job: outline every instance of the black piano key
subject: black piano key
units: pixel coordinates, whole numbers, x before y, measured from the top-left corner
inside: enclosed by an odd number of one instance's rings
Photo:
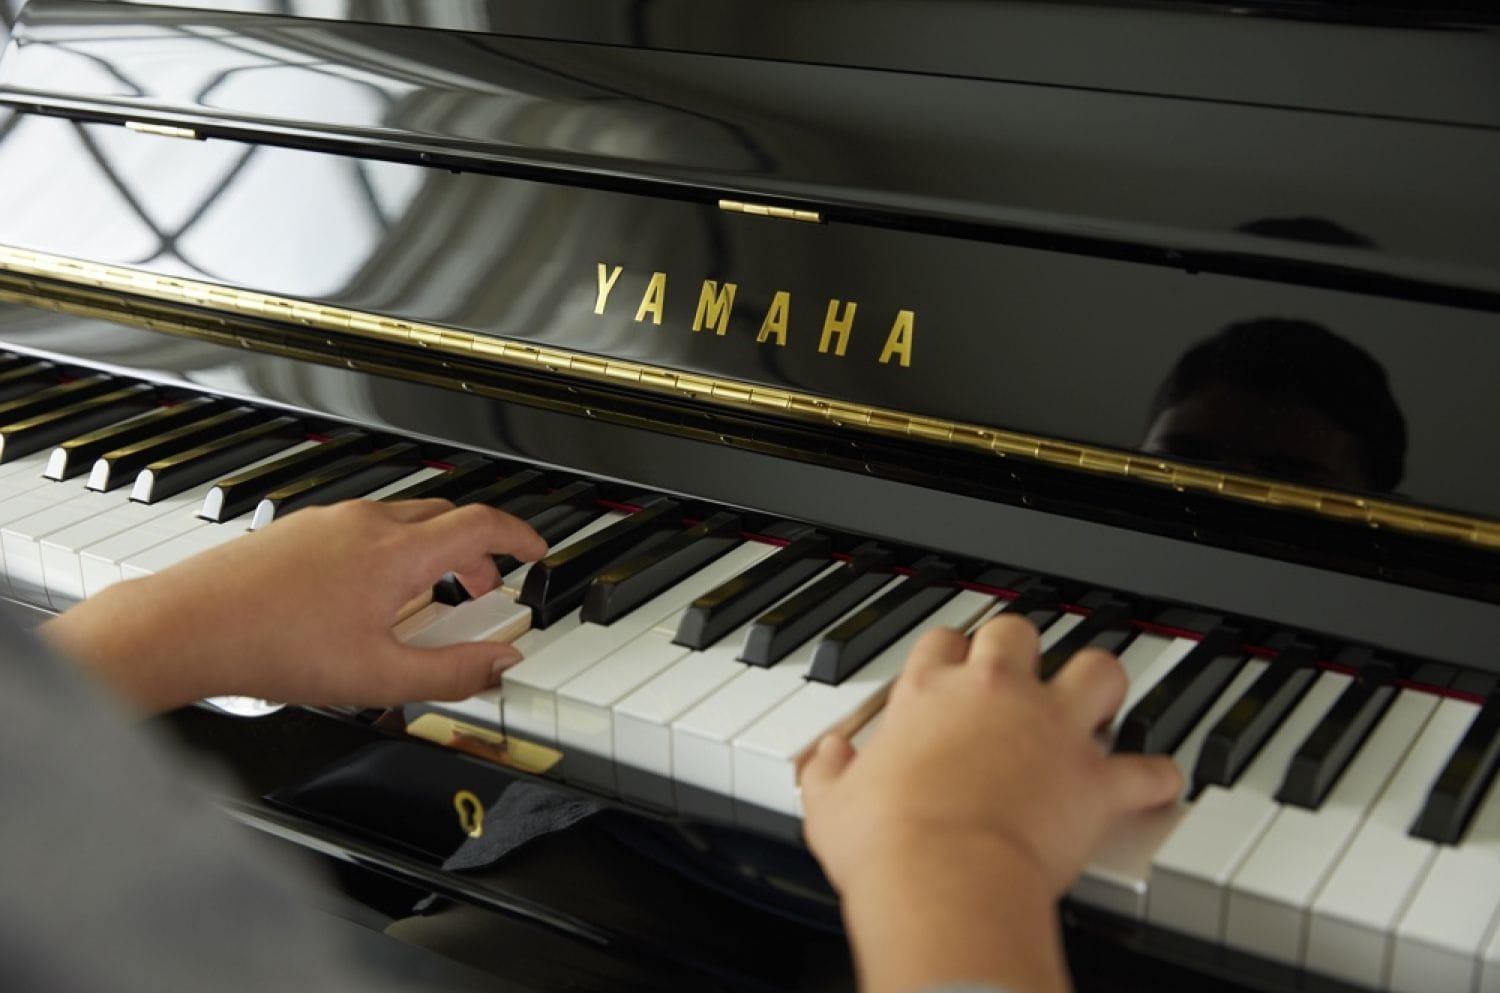
[[[502,509],[519,497],[534,495],[544,490],[547,484],[546,474],[540,471],[528,469],[511,474],[457,497],[454,501],[460,505],[479,503]]]
[[[1372,664],[1347,686],[1339,698],[1296,751],[1276,795],[1279,802],[1316,810],[1395,697],[1398,689],[1391,683],[1396,674],[1393,667]]]
[[[218,412],[126,446],[107,452],[97,460],[91,470],[87,487],[91,490],[107,492],[133,482],[136,475],[147,466],[161,459],[188,451],[210,440],[240,431],[261,421],[264,416],[254,408],[242,406]]]
[[[156,461],[140,471],[131,495],[133,501],[149,504],[162,500],[291,446],[305,437],[305,428],[300,420],[281,415]]]
[[[374,441],[362,432],[350,430],[335,435],[310,448],[301,450],[261,466],[235,474],[217,482],[206,496],[199,516],[207,520],[222,523],[253,509],[263,497],[282,485],[305,476],[352,454],[367,452],[373,448]]]
[[[641,553],[618,563],[598,575],[589,585],[582,608],[582,621],[607,625],[743,542],[741,517],[731,512],[718,512],[696,525],[677,534]]]
[[[58,445],[52,452],[44,475],[55,480],[69,479],[89,471],[97,459],[109,452],[160,434],[203,417],[219,406],[218,400],[207,397],[197,397],[147,412],[140,416],[76,436]]]
[[[495,482],[500,472],[500,466],[491,460],[475,454],[462,454],[451,459],[451,467],[437,475],[415,483],[382,498],[382,502],[435,498],[457,501],[460,497]]]
[[[1083,600],[1082,605],[1091,608],[1091,612],[1042,655],[1038,671],[1042,679],[1050,679],[1076,653],[1086,647],[1098,647],[1116,653],[1136,634],[1130,604],[1106,594],[1092,594]]]
[[[257,505],[251,528],[265,527],[272,520],[304,507],[327,505],[346,499],[359,497],[410,474],[420,467],[421,447],[414,442],[396,442],[366,453],[356,454],[327,465],[308,475],[272,490]]]
[[[92,374],[69,381],[28,391],[23,395],[0,403],[0,425],[9,425],[69,406],[77,402],[118,388],[122,384],[112,377],[101,374]]]
[[[588,481],[574,481],[544,496],[520,517],[530,525],[549,546],[563,540],[594,521],[606,511],[598,504],[599,492],[596,484]],[[496,569],[503,577],[520,565],[520,560],[510,555],[495,556]]]
[[[681,504],[665,497],[656,499],[606,528],[547,556],[531,566],[517,601],[533,609],[533,626],[546,627],[582,604],[589,584],[596,576],[622,559],[636,555],[676,533],[681,523]]]
[[[58,381],[60,372],[52,363],[39,360],[23,360],[0,371],[0,403],[23,397]]]
[[[688,607],[679,624],[673,643],[697,650],[705,649],[829,565],[833,544],[829,536],[813,531],[795,538],[777,552],[696,600]]]
[[[1017,585],[1017,596],[1006,604],[1003,613],[1012,616],[1023,616],[1041,632],[1061,616],[1060,591],[1049,583],[1036,579],[1032,579]]]
[[[1116,752],[1136,752],[1150,754],[1171,754],[1244,666],[1243,633],[1236,628],[1220,627],[1211,631],[1154,686],[1144,694],[1122,721],[1114,746]]]
[[[856,612],[830,631],[815,647],[808,679],[837,686],[957,593],[955,568],[951,563],[932,557],[918,561],[912,574],[895,587]]]
[[[1442,844],[1457,844],[1462,837],[1477,806],[1492,784],[1500,764],[1500,694],[1492,694],[1482,707],[1435,782],[1410,832],[1414,836]]]
[[[152,408],[156,402],[156,392],[149,384],[138,383],[124,385],[114,390],[81,400],[73,404],[0,428],[0,463],[4,463],[74,437],[135,416]]]
[[[1318,675],[1318,670],[1311,665],[1316,653],[1312,647],[1301,643],[1292,643],[1284,649],[1240,699],[1233,704],[1205,738],[1193,774],[1193,795],[1210,785],[1230,787]]]
[[[739,660],[753,665],[771,666],[890,581],[895,558],[891,550],[867,542],[855,550],[850,562],[799,591],[756,619],[749,629]]]

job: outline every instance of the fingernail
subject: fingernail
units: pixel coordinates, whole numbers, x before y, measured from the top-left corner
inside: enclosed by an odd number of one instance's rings
[[[518,663],[523,659],[520,652],[512,646],[505,645],[499,647],[491,665],[490,686],[500,685],[504,672]]]

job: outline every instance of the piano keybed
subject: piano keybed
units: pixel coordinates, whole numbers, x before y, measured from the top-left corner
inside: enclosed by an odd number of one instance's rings
[[[865,741],[915,639],[936,625],[970,630],[1001,611],[1024,613],[1041,627],[1044,673],[1087,644],[1115,650],[1130,678],[1127,699],[1107,736],[1118,748],[1169,753],[1190,785],[1176,804],[1125,824],[1102,846],[1072,892],[1077,904],[1371,989],[1500,989],[1500,791],[1492,786],[1500,759],[1500,702],[1493,675],[1323,644],[1295,632],[1274,632],[1255,647],[1236,620],[1182,606],[1154,607],[1113,591],[1068,591],[1064,583],[995,566],[948,560],[804,525],[645,492],[276,411],[13,355],[0,358],[0,552],[11,597],[58,611],[123,579],[152,573],[300,507],[342,500],[436,496],[489,503],[530,520],[552,543],[546,561],[506,566],[503,587],[475,599],[440,583],[438,599],[401,622],[396,633],[416,645],[491,637],[529,616],[531,629],[515,640],[525,659],[507,673],[504,688],[455,704],[418,705],[562,751],[571,782],[649,808],[776,831],[797,822],[797,764],[821,735],[837,728]]]

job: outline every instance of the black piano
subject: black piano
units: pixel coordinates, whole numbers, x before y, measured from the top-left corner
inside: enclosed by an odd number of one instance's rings
[[[1500,19],[1488,4],[1309,0],[847,3],[525,0],[186,4],[39,0],[6,6],[11,35],[0,69],[0,525],[7,597],[48,613],[309,504],[430,494],[494,504],[533,521],[555,550],[484,598],[445,583],[400,634],[429,643],[488,634],[529,609],[524,661],[496,694],[387,710],[285,708],[259,701],[213,700],[162,719],[169,731],[232,769],[243,790],[222,800],[230,815],[322,863],[341,914],[460,970],[526,990],[850,990],[853,979],[832,896],[798,840],[797,761],[827,729],[868,735],[909,643],[934,624],[965,628],[1002,609],[1027,613],[1043,630],[1046,666],[1085,644],[1118,651],[1132,681],[1113,747],[1173,754],[1191,783],[1180,803],[1112,835],[1061,908],[1081,989],[1500,991],[1500,391]]]

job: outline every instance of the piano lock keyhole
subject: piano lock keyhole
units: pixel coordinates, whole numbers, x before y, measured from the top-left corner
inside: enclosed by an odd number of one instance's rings
[[[472,838],[482,837],[484,812],[483,804],[475,794],[468,790],[460,790],[453,795],[453,805],[457,813],[460,825],[466,835]]]

